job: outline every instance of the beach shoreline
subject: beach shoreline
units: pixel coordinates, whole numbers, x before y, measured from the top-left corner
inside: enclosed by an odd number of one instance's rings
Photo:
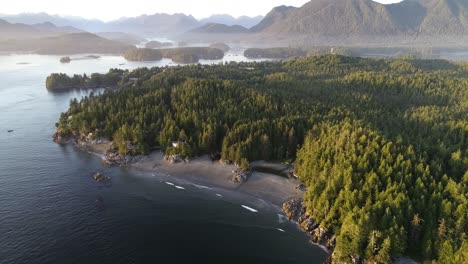
[[[237,168],[234,164],[227,165],[222,164],[218,161],[212,161],[208,155],[199,156],[186,163],[182,162],[173,164],[164,159],[164,153],[160,151],[154,151],[148,155],[139,157],[139,158],[126,164],[127,167],[139,172],[146,174],[163,174],[195,185],[235,192],[259,199],[272,204],[279,209],[284,202],[294,198],[302,198],[304,192],[298,188],[300,184],[299,180],[292,178],[288,178],[270,173],[253,170],[248,180],[242,183],[236,183],[231,180],[233,173]],[[111,145],[107,142],[100,144],[95,144],[77,145],[82,149],[91,154],[96,155],[102,159],[104,163],[107,163],[106,153]],[[257,167],[261,166],[268,167],[282,167],[280,163],[260,161],[256,161],[253,163]]]

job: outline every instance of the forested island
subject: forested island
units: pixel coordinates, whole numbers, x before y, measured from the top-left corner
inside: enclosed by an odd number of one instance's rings
[[[145,48],[153,49],[157,49],[170,47],[174,45],[172,44],[174,43],[168,42],[150,41],[145,44]]]
[[[126,52],[124,56],[127,60],[132,61],[153,61],[160,60],[163,58],[167,58],[171,59],[175,62],[182,63],[196,63],[200,60],[216,60],[224,58],[224,52],[220,49],[208,47],[178,47],[180,48],[156,49],[133,49]]]
[[[307,54],[304,50],[299,48],[283,47],[276,47],[274,48],[250,48],[246,50],[245,49],[244,55],[245,57],[250,58],[258,58],[279,59],[285,59],[293,57],[303,57],[307,55]]]
[[[441,263],[462,263],[466,260],[468,221],[468,64],[457,64],[439,60],[419,60],[409,57],[394,60],[356,58],[333,55],[323,55],[289,60],[284,62],[232,63],[221,65],[194,65],[165,68],[140,69],[118,73],[138,79],[137,87],[125,83],[122,89],[105,91],[102,95],[94,95],[71,101],[69,109],[60,116],[56,135],[64,138],[79,137],[103,138],[111,140],[120,155],[148,154],[154,148],[160,148],[167,153],[177,153],[188,158],[203,154],[220,154],[222,160],[239,164],[259,160],[274,160],[294,162],[295,173],[307,188],[304,198],[305,212],[300,213],[304,218],[298,220],[306,232],[326,234],[332,258],[337,264],[363,260],[375,263],[387,263],[394,257],[405,255],[426,261],[435,260]]]
[[[129,61],[156,61],[160,60],[164,57],[163,56],[161,51],[156,49],[142,48],[136,48],[129,50],[124,54],[124,58]]]
[[[216,42],[218,43],[214,43],[209,46],[211,48],[213,48],[221,50],[224,52],[228,52],[231,48],[230,46],[226,44],[221,42]]]

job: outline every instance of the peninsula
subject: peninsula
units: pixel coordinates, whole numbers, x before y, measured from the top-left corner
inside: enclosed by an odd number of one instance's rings
[[[112,146],[106,150],[106,157],[116,164],[139,163],[156,148],[161,149],[169,161],[185,161],[208,154],[226,164],[232,164],[238,179],[249,181],[249,162],[261,160],[295,163],[293,173],[308,188],[302,199],[286,201],[284,208],[287,215],[300,223],[301,227],[312,236],[313,240],[324,244],[333,252],[331,256],[337,262],[360,260],[388,263],[394,257],[408,255],[417,259],[447,261],[445,252],[453,252],[449,259],[462,259],[468,245],[461,237],[466,236],[467,201],[464,197],[468,175],[466,130],[468,97],[468,66],[440,60],[419,60],[408,56],[398,59],[369,59],[327,55],[292,59],[283,62],[233,63],[222,65],[194,65],[166,68],[139,69],[129,73],[139,80],[136,88],[132,85],[71,101],[69,109],[60,116],[55,137],[56,142],[76,141],[79,145],[92,145],[97,142],[108,142]],[[161,161],[152,160],[152,166]]]

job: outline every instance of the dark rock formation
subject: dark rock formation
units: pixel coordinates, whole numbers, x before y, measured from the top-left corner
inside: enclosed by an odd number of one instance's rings
[[[336,240],[335,236],[328,231],[320,227],[318,223],[307,214],[306,208],[304,203],[302,199],[298,198],[294,198],[283,203],[282,209],[289,220],[293,221],[298,223],[302,230],[303,230],[311,236],[311,240],[315,243],[325,246],[328,250],[333,251],[335,246]]]
[[[53,136],[53,138],[52,136],[54,142],[60,144],[68,144],[66,143],[70,142],[71,138],[70,137],[66,137],[62,136],[59,132],[56,132]]]
[[[182,156],[178,154],[173,154],[175,155],[165,155],[164,159],[170,163],[173,164],[181,163],[185,163],[187,162],[185,158]]]
[[[96,182],[102,182],[109,181],[110,179],[110,177],[104,175],[104,174],[97,172],[93,177]]]
[[[295,189],[301,191],[301,192],[305,192],[307,189],[307,188],[304,184],[300,184],[296,186]]]
[[[225,160],[221,159],[219,160],[220,164],[225,165],[230,165],[232,162],[228,160]]]
[[[237,169],[233,171],[233,175],[231,179],[233,182],[238,183],[243,183],[247,181],[250,176],[251,176],[252,172],[251,170],[245,170]]]
[[[210,154],[210,158],[212,161],[216,161],[221,159],[221,154],[218,152],[214,153],[212,153]]]

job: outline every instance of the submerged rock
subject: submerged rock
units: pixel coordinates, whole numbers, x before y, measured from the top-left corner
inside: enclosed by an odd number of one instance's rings
[[[98,172],[93,176],[93,177],[96,182],[102,182],[109,181],[110,179],[110,177],[106,176],[105,175]]]

